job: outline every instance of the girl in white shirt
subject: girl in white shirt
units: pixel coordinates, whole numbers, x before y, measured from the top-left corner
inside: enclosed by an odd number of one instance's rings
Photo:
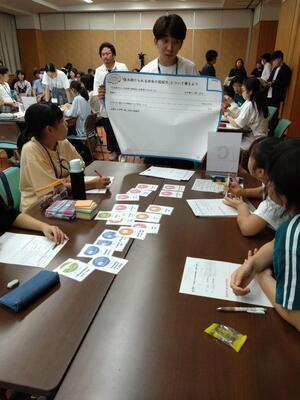
[[[281,140],[273,137],[262,137],[253,142],[249,150],[248,170],[250,174],[263,184],[256,188],[243,188],[236,182],[232,182],[229,186],[224,189],[232,195],[224,198],[224,203],[238,210],[237,221],[242,234],[245,236],[254,236],[268,226],[275,230],[279,229],[280,224],[286,220],[288,216],[285,209],[281,206],[273,201],[268,195],[265,199],[266,186],[268,182],[267,169],[269,157]],[[263,200],[255,211],[251,214],[248,205],[244,202],[242,197],[247,198],[262,198]]]
[[[266,136],[268,133],[268,109],[266,99],[264,94],[260,89],[260,83],[258,79],[254,77],[243,80],[242,93],[245,100],[244,104],[241,106],[239,115],[235,119],[230,113],[224,115],[228,117],[229,122],[235,127],[241,129],[249,130],[251,132],[244,133],[243,135],[241,147],[244,150],[248,150],[254,140],[261,136]]]
[[[13,99],[11,95],[11,91],[8,83],[7,83],[9,79],[8,69],[4,66],[0,66],[0,98],[1,102],[0,107],[0,112],[7,113],[18,110],[18,103]]]

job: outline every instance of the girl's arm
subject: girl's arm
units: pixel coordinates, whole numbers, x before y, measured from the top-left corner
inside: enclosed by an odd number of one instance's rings
[[[267,225],[267,221],[260,217],[252,214],[250,212],[247,204],[241,199],[225,197],[223,201],[226,204],[236,209],[238,212],[237,222],[243,236],[253,236],[257,234],[263,230]]]
[[[51,240],[58,244],[63,243],[65,239],[69,239],[57,226],[53,226],[40,221],[26,214],[22,213],[14,220],[13,226],[18,228],[39,231],[43,232],[46,237]]]
[[[45,100],[47,103],[50,99],[50,94],[49,85],[46,84],[45,87]]]
[[[300,310],[288,310],[281,305],[275,302],[276,290],[276,282],[272,275],[272,271],[269,269],[267,269],[262,272],[256,275],[255,278],[258,282],[263,291],[266,295],[280,316],[293,326],[300,332]]]

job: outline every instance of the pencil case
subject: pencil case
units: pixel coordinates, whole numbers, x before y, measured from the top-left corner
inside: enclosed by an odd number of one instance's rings
[[[0,304],[4,305],[9,308],[15,312],[19,312],[34,301],[52,287],[59,283],[60,279],[58,273],[46,270],[42,270],[37,274],[27,281],[15,289],[0,298]]]

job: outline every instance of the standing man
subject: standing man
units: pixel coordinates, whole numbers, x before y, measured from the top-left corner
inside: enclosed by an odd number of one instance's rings
[[[201,75],[216,77],[216,72],[214,66],[217,60],[218,54],[216,50],[208,50],[206,53],[206,60],[207,62],[205,66],[201,69],[200,74]]]
[[[116,50],[113,44],[105,42],[100,45],[99,50],[99,55],[103,62],[101,66],[97,68],[95,72],[94,83],[93,92],[94,90],[94,95],[98,95],[99,87],[103,87],[104,80],[106,75],[110,72],[115,71],[129,71],[126,65],[122,63],[115,61],[116,54]],[[110,152],[109,160],[113,161],[117,160],[120,153],[120,149],[116,139],[105,108],[104,101],[104,97],[103,94],[100,98],[100,116],[102,117],[102,121],[107,137],[107,147]]]
[[[284,55],[282,51],[279,50],[272,52],[271,57],[272,65],[273,69],[269,78],[267,81],[267,101],[269,106],[272,106],[278,108],[274,116],[271,120],[269,124],[270,133],[273,134],[275,128],[278,122],[278,118],[280,105],[283,101],[285,97],[286,90],[290,82],[291,76],[291,70],[289,66],[284,63]]]

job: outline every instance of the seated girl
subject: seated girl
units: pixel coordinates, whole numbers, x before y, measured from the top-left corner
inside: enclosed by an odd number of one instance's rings
[[[64,183],[68,190],[71,190],[71,186],[69,172],[69,160],[81,158],[73,146],[67,139],[67,128],[64,120],[62,111],[54,104],[45,104],[39,103],[29,107],[25,114],[25,129],[20,136],[18,140],[18,147],[21,154],[21,170],[20,179],[21,201],[21,209],[25,212],[31,207],[38,203],[39,199],[36,190],[52,183],[58,179],[64,179]],[[91,181],[86,183],[86,189],[103,188],[111,182],[108,177],[96,177]]]
[[[25,75],[23,71],[21,70],[17,70],[16,75],[18,80],[16,81],[14,85],[14,89],[18,95],[23,96],[31,96],[32,94],[32,88],[30,82],[25,79]]]
[[[253,77],[245,79],[243,83],[243,96],[245,100],[244,104],[241,106],[239,114],[236,118],[229,112],[224,114],[228,119],[232,126],[241,129],[250,130],[250,132],[244,133],[241,146],[242,150],[248,150],[252,142],[257,138],[261,136],[266,136],[268,133],[268,109],[264,93],[260,89],[260,83],[258,79]]]
[[[261,247],[258,251],[249,252],[247,260],[231,275],[231,287],[236,295],[247,295],[250,291],[248,285],[255,278],[279,315],[300,331],[300,243],[299,239],[300,225],[300,139],[284,141],[276,146],[271,156],[267,171],[269,179],[269,194],[288,211],[289,219],[282,224],[276,233],[275,239]],[[271,269],[273,264],[274,274]]]
[[[271,199],[269,196],[265,197],[266,186],[268,182],[267,168],[270,155],[281,140],[273,137],[262,137],[253,142],[249,150],[248,170],[252,176],[263,184],[256,188],[243,188],[235,181],[225,190],[235,197],[225,196],[224,203],[232,207],[237,209],[238,213],[237,221],[242,234],[245,236],[253,236],[260,232],[268,225],[276,231],[281,223],[287,219],[287,215],[284,208]],[[263,200],[255,211],[251,213],[247,204],[243,201],[242,197],[247,198],[262,198]]]
[[[49,239],[53,241],[58,244],[63,243],[65,239],[69,239],[57,226],[53,226],[40,221],[26,214],[18,212],[16,209],[7,206],[0,195],[0,233],[4,232],[12,227],[31,230],[40,231]]]

